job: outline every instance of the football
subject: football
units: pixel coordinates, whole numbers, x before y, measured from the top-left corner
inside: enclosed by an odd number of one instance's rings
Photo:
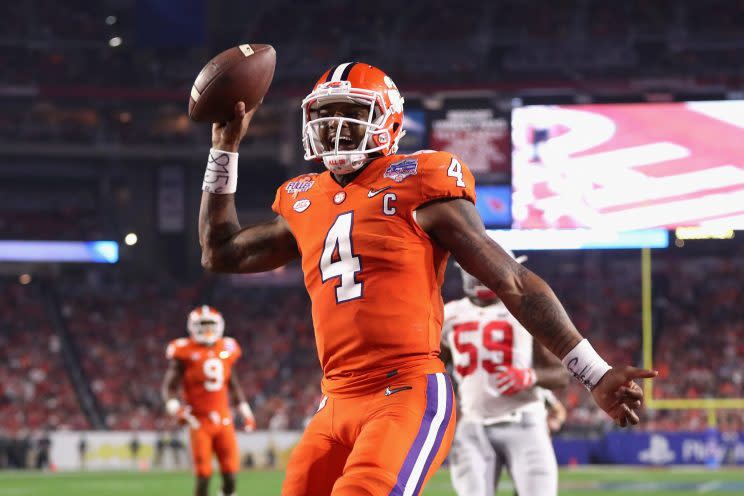
[[[273,47],[267,44],[243,44],[224,51],[210,60],[198,74],[191,89],[188,111],[190,119],[199,122],[224,122],[232,119],[234,106],[239,101],[245,102],[246,112],[256,106],[266,94],[273,78],[276,60],[276,53]]]

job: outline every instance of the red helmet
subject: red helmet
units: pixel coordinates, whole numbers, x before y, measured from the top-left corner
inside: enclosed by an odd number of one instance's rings
[[[326,71],[314,86],[313,91],[302,101],[303,122],[302,137],[306,160],[315,160],[324,163],[327,168],[336,174],[344,174],[355,171],[374,156],[394,154],[397,150],[399,141],[405,133],[402,128],[403,120],[403,99],[392,79],[379,69],[368,64],[355,62],[351,62],[338,65]],[[322,105],[340,102],[354,103],[369,106],[369,118],[365,121],[347,117],[319,117],[318,112]],[[354,150],[339,150],[340,131],[343,121],[366,126],[365,136]],[[319,130],[321,125],[327,125],[331,121],[336,121],[337,125],[336,129],[335,146],[327,151],[325,145],[321,140]]]

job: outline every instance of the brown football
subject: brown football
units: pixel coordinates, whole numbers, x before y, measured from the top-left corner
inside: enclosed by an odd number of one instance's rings
[[[235,103],[242,101],[246,104],[246,110],[250,110],[258,104],[267,92],[274,74],[277,53],[271,45],[263,44],[242,44],[222,52],[209,61],[198,74],[191,89],[188,111],[190,119],[199,122],[223,122],[231,120],[233,116]]]

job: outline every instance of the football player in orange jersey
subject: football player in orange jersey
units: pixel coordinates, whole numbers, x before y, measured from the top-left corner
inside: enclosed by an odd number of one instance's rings
[[[343,63],[325,72],[302,103],[304,158],[324,163],[328,171],[293,178],[278,189],[272,208],[277,216],[266,223],[244,228],[238,222],[234,199],[237,183],[238,148],[256,109],[246,112],[243,102],[237,102],[233,121],[213,124],[212,143],[202,188],[199,230],[203,267],[216,272],[257,272],[271,270],[299,257],[311,302],[317,347],[323,372],[323,400],[290,459],[282,491],[285,496],[418,495],[446,455],[452,441],[455,420],[452,387],[438,356],[443,313],[440,289],[448,256],[451,252],[461,266],[495,291],[511,312],[538,341],[563,360],[564,365],[591,390],[596,402],[621,426],[637,423],[643,395],[634,379],[656,374],[628,366],[610,367],[575,328],[554,293],[543,280],[510,257],[487,234],[475,206],[474,177],[457,157],[444,152],[421,152],[410,155],[395,155],[403,132],[403,99],[391,78],[370,64]]]
[[[187,326],[190,337],[177,339],[169,343],[166,352],[169,364],[162,386],[162,395],[167,413],[189,426],[194,470],[197,478],[195,489],[195,496],[206,496],[212,471],[212,456],[216,453],[222,476],[221,496],[235,495],[235,474],[239,468],[239,453],[228,398],[228,386],[233,395],[244,422],[244,428],[249,431],[255,429],[255,420],[232,368],[241,355],[241,350],[234,338],[224,337],[224,319],[220,312],[211,307],[205,305],[193,309],[188,316]],[[184,403],[177,398],[180,386],[183,390]]]

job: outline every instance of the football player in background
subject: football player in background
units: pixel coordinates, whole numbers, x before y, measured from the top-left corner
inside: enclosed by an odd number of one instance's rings
[[[466,269],[494,290],[516,318],[590,388],[598,404],[620,425],[636,424],[643,393],[633,379],[652,376],[656,373],[625,366],[611,368],[578,333],[546,282],[510,258],[487,234],[476,209],[473,175],[457,157],[445,152],[424,151],[409,155],[395,155],[403,132],[403,99],[389,75],[368,64],[352,62],[338,65],[325,72],[302,103],[304,158],[325,164],[327,172],[298,176],[279,187],[272,208],[276,216],[265,223],[242,228],[235,207],[239,145],[255,112],[238,101],[232,122],[214,123],[199,217],[199,234],[204,268],[217,272],[262,272],[300,258],[305,282],[311,300],[316,343],[323,372],[322,388],[324,397],[289,460],[282,495],[291,496],[418,495],[448,453],[455,426],[453,390],[439,356],[443,306],[440,289],[449,253]]]
[[[195,496],[206,496],[212,471],[212,456],[216,454],[222,476],[221,496],[234,495],[236,489],[235,474],[239,468],[239,454],[232,416],[229,406],[228,388],[232,393],[244,422],[244,428],[249,431],[255,429],[255,419],[232,368],[241,355],[241,349],[233,338],[223,336],[225,323],[222,314],[210,306],[203,305],[192,310],[188,316],[187,327],[190,337],[177,339],[168,344],[166,355],[169,363],[162,386],[162,396],[167,413],[189,427],[193,466],[196,476]],[[184,401],[179,400],[179,389],[182,389]]]
[[[450,471],[454,488],[459,496],[492,496],[497,488],[502,471],[507,469],[520,496],[556,496],[558,489],[558,473],[556,459],[546,425],[547,413],[539,387],[552,389],[567,386],[569,376],[560,361],[534,339],[511,314],[495,293],[461,268],[465,298],[449,302],[444,308],[444,322],[442,338],[443,355],[450,354],[453,364],[453,375],[457,383],[460,415],[450,456]]]

